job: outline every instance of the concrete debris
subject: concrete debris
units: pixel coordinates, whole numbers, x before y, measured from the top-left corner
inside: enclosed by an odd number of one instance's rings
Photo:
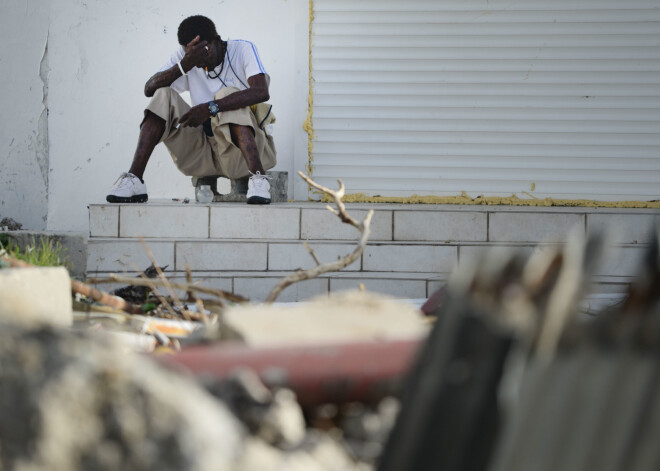
[[[229,308],[224,315],[225,323],[241,334],[247,344],[254,346],[297,343],[342,342],[365,340],[380,340],[424,337],[428,332],[428,326],[423,323],[421,312],[413,306],[402,303],[384,295],[354,291],[313,298],[308,302],[292,305],[242,305]]]
[[[354,457],[365,462],[375,462],[382,453],[389,434],[395,423],[400,407],[400,401],[392,397],[387,397],[380,402],[375,409],[361,403],[354,403],[347,406],[340,423],[346,445]]]
[[[47,268],[32,268],[0,270],[0,319],[10,322],[25,324],[44,323],[63,326],[71,326],[73,319],[72,308],[71,285],[69,275],[66,269],[62,267],[49,267]]]
[[[26,327],[0,323],[0,417],[0,469],[51,470],[178,469],[324,471],[345,470],[365,471],[373,469],[374,460],[391,423],[392,408],[351,408],[345,432],[341,430],[344,413],[336,413],[328,430],[310,428],[294,393],[286,389],[267,389],[253,371],[242,370],[211,390],[215,397],[182,374],[160,369],[147,357],[128,352],[124,342],[115,342],[115,336],[60,330],[48,326]]]
[[[17,231],[22,229],[22,224],[14,220],[15,219],[4,217],[0,222],[0,229],[2,230]]]
[[[45,327],[29,330],[6,324],[0,324],[0,418],[0,468],[28,470],[115,470],[120,469],[143,470],[231,470],[244,450],[242,445],[245,429],[224,406],[193,382],[179,375],[160,369],[146,358],[124,353],[113,344],[70,332]]]
[[[282,389],[275,391],[270,407],[267,409],[259,428],[258,435],[268,443],[278,446],[285,449],[290,449],[299,445],[305,437],[305,421],[302,410],[296,399],[295,393],[287,389]]]

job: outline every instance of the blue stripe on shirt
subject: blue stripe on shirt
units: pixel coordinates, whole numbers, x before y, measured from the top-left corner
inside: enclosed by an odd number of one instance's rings
[[[258,64],[261,73],[266,73],[255,46],[252,42],[244,40],[237,39],[233,41],[248,43],[251,47],[252,49]]]

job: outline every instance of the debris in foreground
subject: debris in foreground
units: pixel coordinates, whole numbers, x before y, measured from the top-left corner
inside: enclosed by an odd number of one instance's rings
[[[405,387],[400,414],[379,462],[378,470],[508,471],[585,469],[640,471],[659,468],[660,454],[656,436],[660,426],[660,239],[656,233],[624,302],[594,316],[580,316],[580,304],[606,247],[601,233],[587,238],[573,233],[566,245],[551,247],[528,258],[519,253],[495,250],[452,277],[435,311],[436,322]]]

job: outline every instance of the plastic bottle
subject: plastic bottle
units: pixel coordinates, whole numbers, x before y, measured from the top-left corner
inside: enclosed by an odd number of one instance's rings
[[[200,203],[212,203],[214,195],[209,185],[199,185],[195,190],[196,201]]]

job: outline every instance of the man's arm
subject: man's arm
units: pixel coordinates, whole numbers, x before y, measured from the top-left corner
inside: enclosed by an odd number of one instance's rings
[[[248,78],[248,82],[249,88],[231,94],[214,102],[219,106],[219,111],[230,111],[250,106],[267,101],[270,99],[268,85],[265,74],[258,74]],[[180,118],[181,125],[194,127],[200,125],[211,116],[207,103],[202,103],[192,108]]]
[[[185,55],[181,61],[181,65],[186,73],[194,67],[202,67],[204,63],[205,58],[208,53],[206,47],[208,43],[205,41],[200,41],[200,37],[196,36],[186,47],[186,51]],[[147,97],[152,97],[157,89],[164,87],[168,87],[183,74],[177,64],[168,69],[154,74],[145,84],[144,92]]]
[[[220,111],[228,111],[238,109],[249,106],[268,101],[270,97],[268,85],[265,74],[258,74],[248,78],[248,82],[249,88],[234,93],[215,101],[218,106]]]

